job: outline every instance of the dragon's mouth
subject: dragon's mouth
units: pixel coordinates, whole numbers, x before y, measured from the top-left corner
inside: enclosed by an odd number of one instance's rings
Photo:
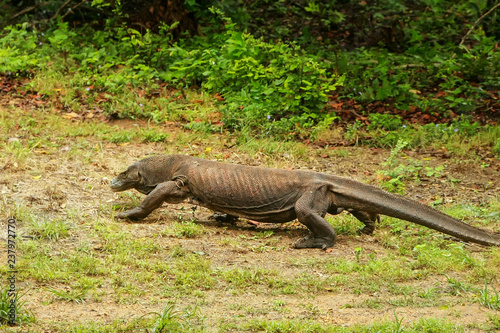
[[[118,179],[117,178],[113,178],[109,186],[113,192],[118,192],[123,191],[129,188],[128,184],[124,183]]]

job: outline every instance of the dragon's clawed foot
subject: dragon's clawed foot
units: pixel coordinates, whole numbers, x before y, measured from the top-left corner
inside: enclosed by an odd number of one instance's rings
[[[293,248],[297,249],[306,248],[322,248],[320,249],[325,250],[328,248],[332,247],[334,244],[334,240],[323,237],[316,238],[311,234],[298,240],[292,244]]]
[[[143,210],[136,207],[136,208],[122,212],[116,215],[115,218],[120,219],[125,219],[136,220],[141,219],[147,216],[148,214],[143,211]]]
[[[214,212],[209,218],[209,220],[214,220],[220,223],[224,223],[235,224],[239,217],[228,214],[219,212]]]

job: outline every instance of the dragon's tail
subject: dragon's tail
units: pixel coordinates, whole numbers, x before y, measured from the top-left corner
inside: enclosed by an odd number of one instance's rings
[[[467,224],[459,220],[441,212],[427,205],[422,204],[416,201],[408,199],[396,194],[389,193],[377,187],[359,182],[346,178],[332,176],[336,179],[331,183],[330,188],[334,195],[333,202],[339,207],[356,210],[377,213],[401,219],[434,229],[456,237],[463,240],[490,246],[500,246],[500,234],[487,231]]]

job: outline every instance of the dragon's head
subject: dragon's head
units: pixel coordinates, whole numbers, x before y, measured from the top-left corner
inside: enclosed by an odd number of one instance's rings
[[[110,184],[112,191],[117,192],[128,190],[128,189],[141,187],[143,183],[143,178],[140,173],[139,168],[136,164],[132,164],[134,165],[129,166],[125,171],[121,173],[113,179]]]

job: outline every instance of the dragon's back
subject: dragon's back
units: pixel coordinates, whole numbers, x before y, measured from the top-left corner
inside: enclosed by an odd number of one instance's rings
[[[266,168],[224,163],[193,158],[187,161],[185,176],[190,190],[197,199],[209,208],[240,216],[262,221],[270,220],[278,222],[295,218],[294,205],[297,200],[303,193],[304,185],[310,185],[313,178],[317,177],[317,173]]]

